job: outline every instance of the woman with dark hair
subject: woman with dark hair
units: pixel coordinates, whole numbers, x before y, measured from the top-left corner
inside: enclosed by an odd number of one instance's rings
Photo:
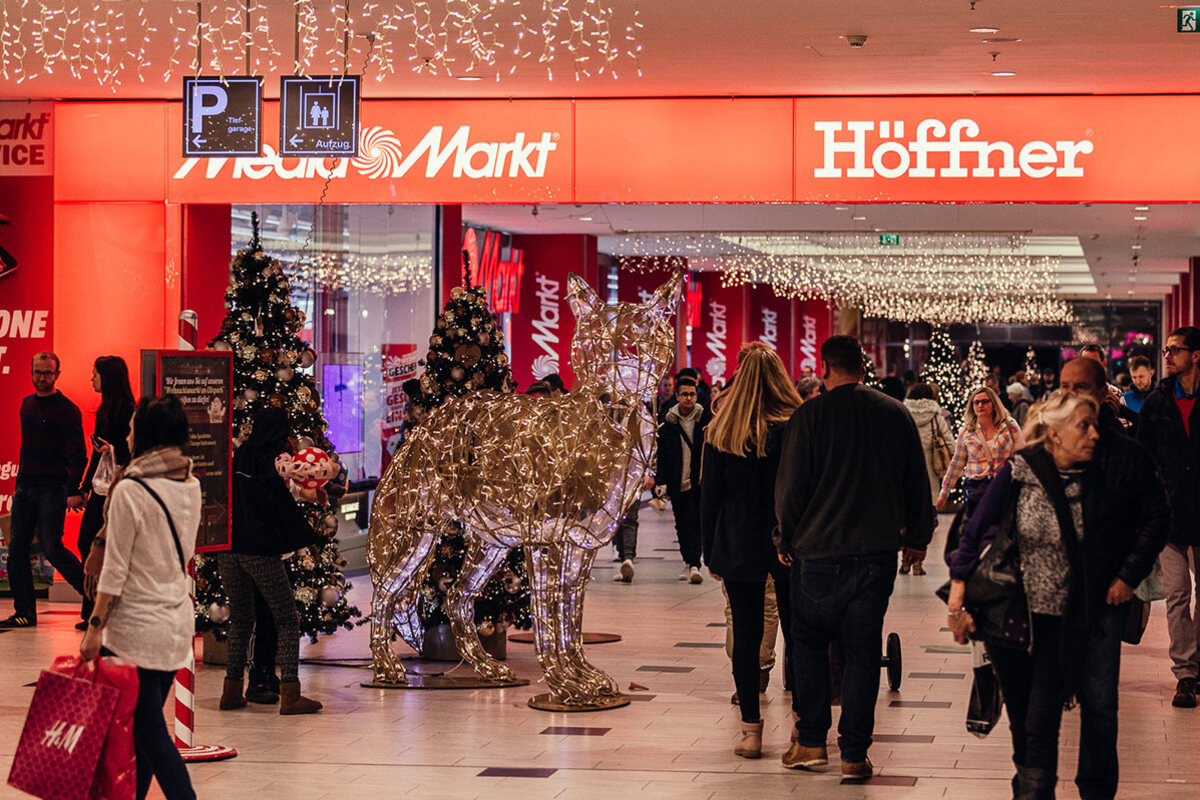
[[[764,594],[768,575],[773,577],[778,609],[785,638],[785,657],[791,653],[790,585],[788,569],[779,560],[771,537],[776,524],[774,497],[783,428],[801,402],[778,354],[764,346],[749,350],[738,365],[737,377],[723,394],[720,410],[710,425],[704,446],[701,490],[701,524],[704,561],[715,579],[722,580],[729,600],[733,633],[733,673],[741,714],[741,731],[733,753],[744,758],[761,758],[763,722],[759,713],[760,667],[759,652],[764,630]]]
[[[288,417],[282,408],[266,407],[256,413],[251,434],[233,456],[232,549],[217,555],[221,581],[229,598],[230,614],[227,669],[219,709],[228,710],[244,707],[247,701],[242,689],[250,638],[255,626],[255,590],[259,593],[270,610],[277,636],[275,661],[280,670],[280,715],[310,714],[322,709],[322,704],[301,695],[298,674],[299,652],[299,616],[282,555],[312,544],[316,535],[289,491],[277,465],[291,464]]]
[[[181,452],[188,439],[188,421],[177,397],[143,398],[133,415],[132,458],[110,490],[104,509],[106,524],[93,541],[93,552],[102,555],[94,610],[79,650],[86,661],[103,654],[129,659],[137,666],[139,689],[133,720],[138,800],[146,797],[152,779],[156,778],[166,800],[193,800],[196,796],[182,758],[166,728],[163,707],[177,671],[190,663],[194,633],[194,614],[186,565],[193,556],[203,497],[199,483],[191,474],[191,460]]]
[[[127,440],[135,404],[126,363],[119,356],[101,356],[93,363],[92,384],[94,391],[101,395],[101,402],[97,412],[92,440],[93,450],[82,484],[84,491],[90,492],[81,520],[78,541],[78,551],[85,560],[85,595],[81,610],[81,622],[75,627],[81,631],[86,630],[88,620],[92,614],[96,580],[99,576],[98,564],[94,565],[89,573],[87,562],[93,540],[104,524],[103,510],[113,475],[102,473],[96,481],[97,471],[106,453],[117,470],[129,463],[131,456]]]

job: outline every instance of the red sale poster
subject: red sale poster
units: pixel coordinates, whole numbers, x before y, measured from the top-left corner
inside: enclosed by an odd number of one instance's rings
[[[383,387],[385,414],[381,427],[382,449],[381,473],[387,466],[392,456],[401,443],[405,408],[409,399],[403,388],[404,382],[417,376],[419,371],[417,344],[383,344],[382,351]]]

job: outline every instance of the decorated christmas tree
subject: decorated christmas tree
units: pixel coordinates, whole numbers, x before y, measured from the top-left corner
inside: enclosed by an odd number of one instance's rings
[[[938,386],[939,404],[951,412],[954,427],[960,424],[965,406],[964,390],[961,370],[953,343],[947,330],[943,328],[931,329],[928,357],[921,372],[921,380]]]
[[[881,389],[881,384],[876,372],[873,360],[864,348],[862,352],[864,368],[863,384],[876,389]]]
[[[455,287],[435,324],[424,364],[419,402],[426,410],[438,406],[450,396],[461,396],[481,388],[510,393],[514,388],[507,356],[504,351],[503,331],[488,306],[486,291],[479,287]],[[523,549],[515,548],[484,587],[475,604],[475,621],[481,635],[487,636],[510,627],[529,629],[532,625],[529,610],[529,594]],[[423,588],[423,602],[419,613],[426,629],[450,622],[443,609],[446,592],[461,568],[467,543],[461,529],[456,527],[440,539]]]
[[[281,264],[262,251],[258,233],[258,219],[252,216],[253,240],[232,259],[226,298],[227,314],[210,348],[233,351],[234,395],[232,416],[235,448],[250,435],[255,413],[267,405],[287,409],[292,436],[300,447],[317,447],[336,461],[334,446],[326,436],[328,425],[321,413],[321,401],[313,376],[305,372],[315,364],[317,354],[298,336],[305,324],[305,314],[290,304],[290,286]],[[301,632],[315,641],[318,635],[351,628],[362,613],[345,600],[350,587],[341,571],[345,565],[334,537],[338,523],[330,497],[344,492],[345,469],[322,493],[306,492],[298,501],[315,531],[322,535],[319,542],[292,555],[286,564],[301,621]],[[228,598],[221,585],[215,557],[197,555],[196,630],[212,631],[223,639],[229,616]]]
[[[989,372],[985,359],[985,353],[982,343],[977,339],[972,342],[968,351],[966,366],[966,390],[970,391],[984,384]]]

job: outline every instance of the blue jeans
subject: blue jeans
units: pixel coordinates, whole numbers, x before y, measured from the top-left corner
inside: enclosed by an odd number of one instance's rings
[[[133,720],[133,728],[137,775],[137,799],[142,800],[147,796],[152,779],[156,779],[166,800],[195,800],[196,796],[185,765],[166,727],[163,708],[176,673],[138,668],[139,692]]]
[[[987,648],[1000,682],[1012,731],[1015,765],[1043,769],[1057,775],[1058,743],[1063,701],[1068,691],[1062,648],[1063,622],[1060,618],[1034,614],[1033,653],[997,647]],[[1118,729],[1118,695],[1121,637],[1130,606],[1103,607],[1096,629],[1087,636],[1083,663],[1071,671],[1076,677],[1075,691],[1080,705],[1080,744],[1076,783],[1082,800],[1112,800],[1117,791],[1119,775],[1117,747]]]
[[[63,545],[63,529],[66,510],[67,492],[66,486],[28,487],[17,484],[12,500],[11,525],[8,568],[16,615],[36,619],[36,602],[30,558],[32,541],[36,530],[42,551],[49,561],[77,592],[83,594],[83,574],[81,562]]]
[[[865,761],[872,739],[876,703],[879,690],[883,624],[895,580],[897,564],[895,553],[890,552],[793,562],[791,575],[793,675],[798,744],[807,747],[823,747],[832,722],[830,704],[829,649],[831,642],[841,641],[845,659],[842,687],[842,711],[838,728],[842,761],[853,763]]]

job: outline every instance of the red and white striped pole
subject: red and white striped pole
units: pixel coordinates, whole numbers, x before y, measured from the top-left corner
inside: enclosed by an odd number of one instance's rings
[[[184,761],[189,762],[218,761],[235,757],[238,753],[234,748],[217,745],[196,745],[194,741],[195,720],[194,707],[195,674],[194,651],[189,651],[187,666],[177,672],[174,685],[175,693],[175,742]],[[196,350],[198,323],[197,313],[190,310],[184,310],[179,315],[178,338],[178,350]],[[188,564],[190,606],[195,607],[195,560]]]
[[[178,350],[195,350],[198,338],[198,318],[196,312],[189,310],[184,310],[179,314],[178,323]]]
[[[175,691],[175,742],[183,760],[187,762],[198,762],[223,760],[235,757],[238,753],[234,748],[217,745],[196,745],[194,741],[195,718],[194,713],[194,690],[195,686],[194,651],[190,651],[187,666],[177,672],[174,685]],[[189,563],[189,599],[193,608],[195,604],[195,569],[194,560]]]

